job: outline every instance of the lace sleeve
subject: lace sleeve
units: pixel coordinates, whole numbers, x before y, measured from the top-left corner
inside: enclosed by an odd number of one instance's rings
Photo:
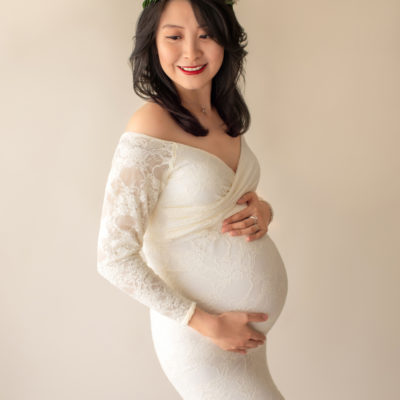
[[[196,303],[182,295],[169,285],[147,265],[140,252],[147,223],[162,191],[173,163],[175,154],[172,142],[151,139],[144,137],[133,136],[124,132],[118,143],[112,161],[106,185],[101,217],[97,251],[97,269],[100,274],[111,283],[138,301],[164,315],[177,321],[183,325],[187,325],[195,310]]]

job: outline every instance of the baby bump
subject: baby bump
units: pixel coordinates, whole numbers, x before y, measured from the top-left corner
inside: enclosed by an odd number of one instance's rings
[[[267,313],[270,317],[264,322],[251,323],[257,329],[266,333],[277,319],[283,308],[287,293],[287,276],[283,261],[276,246],[268,234],[256,240],[249,242],[245,241],[245,236],[231,236],[215,230],[209,230],[182,240],[177,240],[169,243],[163,252],[163,269],[162,273],[166,279],[186,296],[198,302],[199,306],[210,312],[218,313],[226,311],[242,311]]]

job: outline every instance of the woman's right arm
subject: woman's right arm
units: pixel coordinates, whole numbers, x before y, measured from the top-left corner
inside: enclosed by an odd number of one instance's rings
[[[98,240],[97,259],[97,271],[112,284],[124,292],[148,307],[184,325],[185,326],[194,313],[196,302],[186,297],[170,286],[148,266],[140,253],[142,247],[144,234],[150,217],[154,209],[174,162],[174,149],[173,144],[126,133],[121,136],[114,154],[105,189]]]

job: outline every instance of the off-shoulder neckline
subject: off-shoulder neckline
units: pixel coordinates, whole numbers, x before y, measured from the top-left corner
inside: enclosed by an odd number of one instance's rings
[[[238,171],[241,164],[244,143],[243,136],[244,135],[240,135],[240,151],[239,158],[236,165],[236,172],[224,161],[219,157],[212,153],[198,147],[189,145],[183,143],[165,139],[160,138],[143,133],[134,131],[125,131],[124,134],[135,134],[159,141],[166,142],[182,146],[196,150],[216,159],[232,172],[232,174],[236,175]]]

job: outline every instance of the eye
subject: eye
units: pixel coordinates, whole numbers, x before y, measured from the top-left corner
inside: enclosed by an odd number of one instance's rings
[[[165,37],[172,40],[175,41],[182,36],[174,35],[173,36],[169,36]],[[205,39],[207,38],[211,38],[213,37],[209,34],[202,34],[204,35],[200,35],[200,37]]]

